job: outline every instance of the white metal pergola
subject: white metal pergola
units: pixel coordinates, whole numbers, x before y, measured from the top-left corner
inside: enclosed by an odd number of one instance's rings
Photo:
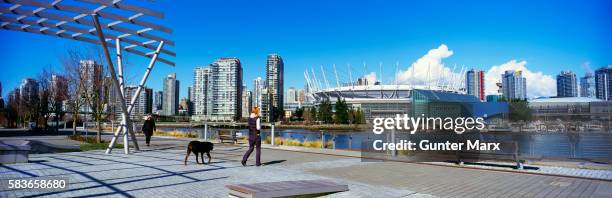
[[[34,33],[102,45],[108,68],[114,84],[115,91],[120,94],[121,124],[114,133],[111,141],[106,151],[108,155],[116,143],[119,136],[123,136],[125,154],[129,154],[129,134],[132,140],[135,150],[139,150],[137,140],[129,119],[135,103],[145,85],[151,71],[157,61],[173,66],[176,64],[168,59],[160,57],[160,54],[173,57],[177,54],[162,47],[166,44],[173,46],[173,41],[155,34],[172,34],[172,29],[141,19],[144,15],[160,19],[164,19],[164,14],[160,12],[122,2],[122,0],[55,0],[51,1],[39,0],[0,0],[0,29],[5,30]],[[125,81],[123,76],[122,51],[149,58],[151,58],[137,89],[131,100],[126,102],[124,97]],[[109,51],[109,47],[116,48],[117,74],[113,65],[112,57]]]

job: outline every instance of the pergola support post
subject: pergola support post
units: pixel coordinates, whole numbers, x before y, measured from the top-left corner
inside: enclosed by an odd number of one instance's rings
[[[134,105],[143,89],[146,82],[156,62],[160,52],[164,45],[164,41],[160,41],[160,42],[148,65],[146,70],[142,78],[134,96],[132,96],[131,100],[127,108],[128,116],[124,116],[128,118],[132,111],[134,107]],[[113,137],[106,152],[108,154],[111,152],[121,131],[123,131],[124,137],[124,141],[128,139],[126,131],[132,130],[130,124],[129,119],[128,119],[127,130],[118,128]],[[136,137],[134,132],[129,133],[134,142],[136,141]]]
[[[118,80],[120,84],[120,88],[121,92],[120,95],[121,97],[125,97],[125,82],[123,72],[122,56],[121,52],[121,48],[120,39],[115,39],[116,41],[115,47],[116,47],[117,66],[118,68]],[[124,144],[124,152],[125,154],[129,154],[129,141],[127,135],[124,131],[131,130],[131,127],[128,127],[129,117],[129,115],[126,115],[122,114],[121,119],[122,117],[121,126],[124,136],[123,140]],[[129,111],[129,103],[128,105],[128,113],[132,113],[130,112]]]
[[[121,93],[121,89],[120,86],[113,64],[113,62],[108,49],[106,40],[103,33],[97,14],[93,14],[92,16],[98,37],[103,48],[103,51],[105,55],[107,61],[107,65],[108,69],[111,74],[111,78],[113,82],[115,89],[118,93]],[[120,99],[122,113],[124,114],[124,119],[124,121],[127,116],[125,116],[125,115],[129,115],[124,97],[122,96]],[[134,140],[134,144],[137,149],[137,142],[135,138]],[[115,142],[110,142],[113,143]]]

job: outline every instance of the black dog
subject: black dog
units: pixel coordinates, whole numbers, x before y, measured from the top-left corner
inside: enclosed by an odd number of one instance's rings
[[[213,150],[213,143],[209,142],[191,141],[188,145],[187,149],[187,153],[185,159],[185,166],[187,163],[188,158],[192,151],[195,154],[196,158],[196,163],[199,164],[198,157],[199,153],[202,159],[202,164],[206,164],[204,162],[204,158],[203,154],[206,153],[208,157],[208,163],[210,163],[211,159],[210,151]]]

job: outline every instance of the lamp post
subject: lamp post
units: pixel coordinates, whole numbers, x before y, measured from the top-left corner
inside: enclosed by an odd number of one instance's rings
[[[268,92],[269,98],[269,119],[271,123],[271,143],[273,147],[275,144],[275,136],[274,132],[275,130],[274,113],[274,109],[272,93],[270,92]]]

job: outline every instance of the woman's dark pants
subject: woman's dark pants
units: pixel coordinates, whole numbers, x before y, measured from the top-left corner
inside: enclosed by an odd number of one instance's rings
[[[242,162],[245,164],[248,159],[250,155],[253,151],[253,149],[256,149],[256,165],[259,166],[260,164],[260,160],[261,142],[261,137],[259,136],[255,137],[249,137],[249,148],[245,154],[244,154]]]
[[[152,130],[151,132],[147,131],[144,131],[146,145],[149,145],[150,143],[151,136],[153,135]]]

